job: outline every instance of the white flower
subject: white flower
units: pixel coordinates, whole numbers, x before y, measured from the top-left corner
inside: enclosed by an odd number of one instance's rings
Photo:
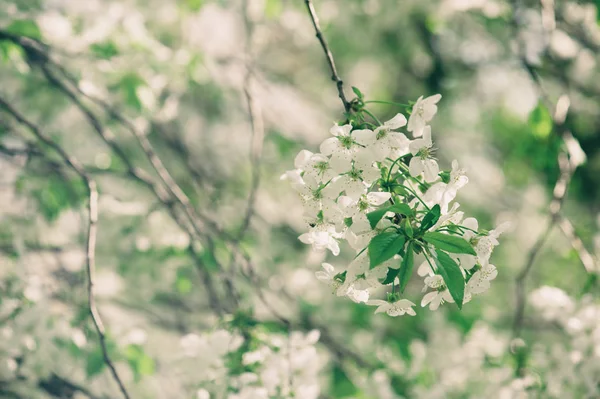
[[[210,394],[206,389],[200,388],[196,393],[196,399],[210,399]]]
[[[465,254],[453,254],[452,257],[459,262],[461,267],[467,270],[472,269],[478,262],[478,257],[473,255]],[[474,218],[467,218],[460,224],[465,227],[469,229],[463,233],[463,239],[470,242],[477,234],[471,230],[478,231],[478,221]]]
[[[341,236],[335,230],[335,226],[326,224],[318,225],[307,233],[302,234],[299,238],[300,241],[306,244],[311,244],[316,251],[322,251],[329,249],[332,253],[335,256],[339,255],[340,250],[338,241],[336,240]]]
[[[362,195],[357,201],[347,196],[340,196],[337,201],[344,216],[345,217],[355,217],[359,212],[363,213],[367,213],[371,211],[376,207],[381,205],[388,201],[391,197],[391,193],[385,192],[372,192],[365,195]]]
[[[499,236],[509,228],[510,224],[507,222],[500,225],[495,229],[490,231],[487,235],[482,237],[477,240],[475,247],[475,251],[477,254],[477,260],[480,265],[484,266],[488,264],[491,254],[494,248],[499,244],[498,240]]]
[[[445,213],[442,213],[437,223],[428,230],[435,231],[444,226],[451,224],[459,224],[461,220],[462,220],[464,216],[464,212],[458,210],[460,204],[455,202],[452,206],[452,208]]]
[[[359,147],[350,134],[352,127],[350,124],[339,126],[336,124],[330,129],[330,133],[334,136],[325,140],[320,146],[320,152],[324,155],[328,156],[331,155],[330,164],[334,171],[341,173],[347,172],[351,167],[354,156]]]
[[[429,276],[433,276],[434,272],[429,264],[430,263],[426,260],[421,263],[417,270],[417,274],[421,277]]]
[[[468,178],[465,174],[465,170],[458,168],[458,163],[455,159],[452,163],[452,170],[450,174],[450,181],[447,183],[439,182],[430,187],[424,195],[423,200],[430,206],[437,204],[440,204],[441,212],[443,214],[447,213],[448,209],[449,203],[454,200],[457,194],[458,190],[465,186],[468,182]]]
[[[310,175],[306,175],[301,184],[293,184],[304,204],[304,218],[309,223],[316,223],[318,214],[322,209],[333,222],[339,222],[336,218],[341,216],[334,200],[340,193],[335,191],[336,187],[331,184],[325,185],[321,184]]]
[[[345,233],[345,237],[350,246],[358,252],[365,248],[373,237],[382,232],[383,230],[392,225],[391,221],[385,218],[382,218],[374,229],[371,228],[370,223],[365,213],[359,212],[352,219],[353,223],[349,229]]]
[[[547,286],[543,286],[532,292],[529,297],[532,304],[537,310],[541,312],[542,317],[547,320],[559,320],[571,315],[575,308],[575,304],[572,298],[567,295],[564,291],[556,287]]]
[[[327,283],[329,286],[334,287],[336,283],[335,277],[336,275],[334,267],[331,264],[327,263],[322,263],[322,265],[323,271],[317,271],[315,274],[316,278],[320,281]]]
[[[359,152],[369,154],[374,161],[382,161],[389,157],[391,152],[394,151],[395,155],[399,152],[405,154],[408,152],[408,147],[409,141],[404,134],[392,131],[404,126],[407,122],[405,116],[399,113],[393,118],[383,124],[383,126],[377,127],[374,131],[366,129],[353,131],[352,135],[358,143],[367,147]]]
[[[409,171],[412,176],[416,177],[424,172],[425,182],[432,182],[437,179],[439,171],[439,167],[432,155],[431,127],[427,126],[423,130],[423,138],[412,141],[409,146],[411,152],[413,156],[409,164]]]
[[[361,148],[355,153],[353,169],[352,173],[359,174],[361,179],[367,183],[371,183],[379,178],[381,174],[380,170],[375,163],[375,156],[369,148]]]
[[[467,283],[465,288],[464,303],[469,302],[471,299],[472,295],[477,295],[482,293],[486,291],[490,288],[490,281],[496,278],[498,273],[497,269],[494,265],[488,264],[473,274]]]
[[[305,179],[310,178],[317,182],[321,183],[325,183],[337,176],[337,173],[332,169],[329,158],[322,154],[313,154],[304,163],[302,168],[305,172]]]
[[[368,290],[364,289],[358,289],[354,286],[350,286],[346,292],[346,296],[354,302],[357,303],[366,303],[369,299],[369,294]]]
[[[419,137],[423,134],[423,130],[427,123],[431,121],[437,112],[437,104],[441,98],[441,94],[436,94],[424,99],[421,95],[414,105],[410,116],[408,122],[407,130],[413,133],[413,137]]]
[[[359,197],[367,192],[367,185],[362,179],[361,173],[357,171],[353,171],[356,173],[345,174],[330,184],[332,191],[339,193],[344,192],[346,197],[347,196],[357,201]]]
[[[354,285],[355,288],[362,289],[373,289],[382,287],[382,285],[379,281],[380,279],[384,279],[387,275],[389,269],[396,269],[400,268],[402,258],[398,255],[394,255],[394,257],[377,266],[376,267],[365,272],[365,275],[364,279],[359,279]]]
[[[402,299],[392,303],[382,300],[369,300],[366,305],[378,306],[374,314],[382,313],[384,312],[393,317],[400,316],[407,314],[413,316],[417,315],[412,307],[416,305],[414,303],[406,299]]]
[[[293,170],[287,171],[282,175],[281,174],[280,180],[284,181],[285,180],[290,181],[291,184],[293,188],[297,191],[305,184],[303,179],[301,175],[301,170],[295,169],[297,170]]]
[[[349,291],[360,276],[364,275],[369,269],[370,265],[369,259],[367,255],[367,251],[365,251],[357,256],[350,264],[347,269],[345,280],[343,284],[338,288],[337,293],[338,296],[343,296],[347,295]]]
[[[296,169],[304,170],[309,161],[314,154],[311,152],[307,150],[301,150],[297,155],[294,161],[294,165]]]
[[[428,276],[425,280],[426,287],[432,288],[436,290],[428,293],[422,298],[421,305],[423,307],[429,305],[430,310],[434,311],[438,309],[440,305],[446,302],[454,303],[454,301],[448,289],[444,287],[444,282],[443,278],[439,275],[434,275],[432,276]]]

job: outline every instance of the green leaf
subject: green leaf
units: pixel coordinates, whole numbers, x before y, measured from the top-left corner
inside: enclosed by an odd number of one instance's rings
[[[219,270],[219,266],[217,260],[214,255],[213,252],[209,251],[203,251],[200,256],[201,257],[202,265],[209,271],[215,271]]]
[[[402,203],[398,203],[400,204],[395,204],[389,207],[388,210],[389,211],[407,216],[412,216],[413,212],[409,205]]]
[[[403,248],[405,241],[405,236],[394,232],[384,232],[372,238],[368,246],[368,249],[371,269],[393,257],[396,254]]]
[[[390,211],[396,213],[402,214],[408,216],[412,215],[413,213],[412,209],[406,204],[397,204],[382,208],[381,208],[366,214],[372,229],[373,227],[373,230],[386,213]]]
[[[464,239],[460,237],[441,233],[437,232],[429,232],[424,234],[423,239],[430,244],[441,250],[452,253],[476,255],[476,253],[471,244]]]
[[[41,32],[36,22],[32,20],[24,19],[13,21],[5,30],[9,32],[17,35],[24,36],[41,41],[42,37]]]
[[[178,276],[176,282],[176,290],[181,294],[186,294],[190,292],[191,292],[193,286],[191,281],[189,278],[182,276]]]
[[[145,354],[137,360],[137,370],[139,374],[143,376],[147,375],[151,375],[154,374],[155,370],[155,363],[153,359],[149,356]]]
[[[282,2],[281,0],[266,0],[265,9],[265,14],[267,18],[272,19],[278,17],[281,13],[283,9]]]
[[[436,262],[438,266],[438,271],[443,278],[446,285],[452,297],[455,301],[460,310],[462,307],[464,297],[465,281],[461,270],[457,263],[447,254],[441,250],[436,250],[437,257]]]
[[[112,41],[105,41],[107,42],[97,43],[90,45],[90,49],[94,54],[103,59],[109,59],[119,54],[119,50],[116,44]]]
[[[146,84],[144,80],[141,76],[134,72],[130,72],[125,74],[118,83],[117,86],[121,92],[125,100],[125,103],[139,112],[143,109],[143,105],[138,95],[138,89]]]
[[[37,202],[40,213],[49,221],[53,221],[57,219],[61,212],[71,207],[77,207],[86,200],[85,188],[79,180],[70,181],[59,176],[53,175],[41,181],[41,186],[37,187],[32,190],[34,197]]]
[[[132,344],[125,347],[125,356],[130,365],[131,368],[134,373],[136,380],[139,380],[141,376],[152,375],[155,371],[155,363],[153,359],[144,352],[143,347],[139,345]]]
[[[355,93],[358,98],[362,100],[364,98],[362,92],[356,87],[352,86],[352,89],[354,93]]]
[[[331,396],[337,398],[343,398],[352,397],[356,395],[359,391],[352,381],[347,375],[343,368],[336,364],[334,364],[331,374],[331,385],[329,389]]]
[[[199,11],[203,5],[204,4],[204,0],[186,0],[185,2],[188,8],[192,11]]]
[[[426,231],[434,225],[436,224],[439,219],[441,215],[440,206],[436,204],[424,217],[421,223],[421,230],[422,232]]]
[[[388,268],[388,271],[386,276],[382,284],[391,284],[398,275],[399,274],[401,269],[399,267],[398,269]]]
[[[399,272],[400,291],[403,292],[412,274],[414,266],[414,250],[413,252],[414,242],[412,241],[408,244]]]
[[[88,378],[92,377],[102,372],[106,365],[103,356],[102,352],[100,348],[97,348],[87,356],[86,361],[86,374]]]
[[[409,238],[413,238],[414,233],[413,228],[411,224],[410,219],[406,218],[408,219],[405,219],[403,227],[406,234]]]
[[[531,130],[532,134],[539,138],[546,138],[552,132],[553,124],[553,120],[551,114],[540,100],[537,105],[531,112],[529,115],[528,123]]]
[[[367,217],[369,221],[371,228],[373,228],[374,229],[379,222],[383,217],[387,211],[388,207],[384,208],[378,209],[377,210],[367,213]]]
[[[0,43],[0,58],[4,61],[11,61],[25,64],[25,54],[22,47],[14,43],[7,40],[2,40]]]

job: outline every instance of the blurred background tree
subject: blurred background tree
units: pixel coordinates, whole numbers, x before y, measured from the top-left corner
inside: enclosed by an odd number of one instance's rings
[[[600,314],[597,255],[600,251],[600,27],[597,1],[451,0],[394,2],[383,0],[318,0],[314,4],[350,100],[350,86],[358,87],[370,99],[405,103],[422,95],[442,93],[439,116],[434,125],[441,165],[456,158],[467,168],[470,182],[458,198],[463,208],[491,228],[503,220],[514,226],[492,258],[500,273],[489,293],[459,310],[451,306],[401,319],[373,314],[373,308],[339,299],[313,277],[324,260],[340,265],[351,259],[326,258],[296,240],[305,228],[299,199],[279,178],[301,148],[316,149],[334,121],[343,119],[343,110],[303,0],[0,1],[0,398],[359,398],[600,397]],[[371,110],[388,119],[399,110],[392,105],[378,104]],[[415,282],[406,289],[417,294],[422,289]]]

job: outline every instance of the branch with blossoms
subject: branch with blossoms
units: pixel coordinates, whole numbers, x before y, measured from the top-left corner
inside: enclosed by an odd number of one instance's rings
[[[356,252],[355,258],[345,269],[337,270],[327,262],[323,264],[324,271],[317,272],[317,278],[327,283],[338,296],[345,296],[355,302],[377,307],[375,313],[384,312],[391,316],[415,315],[414,303],[403,295],[414,273],[415,263],[422,259],[416,273],[424,279],[425,289],[430,291],[421,299],[421,306],[435,310],[446,302],[455,303],[460,308],[474,297],[486,291],[497,274],[496,267],[488,262],[505,225],[489,232],[479,229],[477,219],[465,217],[455,200],[458,191],[468,183],[465,173],[454,160],[450,171],[441,171],[435,157],[430,123],[437,112],[437,103],[442,99],[439,94],[425,98],[421,97],[413,104],[409,119],[401,113],[382,124],[365,106],[368,102],[359,90],[355,89],[358,97],[353,103],[354,112],[346,125],[335,124],[330,131],[332,136],[321,143],[318,154],[304,149],[295,158],[295,168],[282,175],[298,193],[304,204],[304,217],[309,229],[298,238],[318,251],[328,250],[336,257],[340,252],[340,241],[345,240]],[[371,299],[372,292],[384,292],[384,299]],[[399,130],[405,127],[413,136],[412,140]]]
[[[282,180],[288,180],[304,203],[304,218],[310,230],[298,238],[318,251],[329,250],[336,257],[340,252],[340,241],[345,240],[357,254],[345,270],[337,271],[330,263],[323,263],[323,271],[317,272],[317,278],[327,283],[338,296],[346,296],[355,302],[377,307],[375,313],[384,312],[391,316],[415,315],[414,303],[402,295],[413,274],[416,258],[424,258],[417,271],[419,277],[424,277],[425,290],[431,290],[421,299],[421,306],[435,310],[445,302],[454,302],[460,308],[474,296],[486,291],[497,274],[496,267],[488,262],[505,225],[488,232],[479,229],[476,218],[466,218],[454,200],[459,189],[469,183],[465,173],[454,160],[451,171],[441,171],[435,157],[430,123],[437,112],[437,104],[441,99],[440,93],[409,104],[390,103],[383,101],[367,101],[357,87],[352,88],[357,97],[347,102],[332,54],[322,33],[314,6],[310,0],[305,0],[318,39],[324,52],[346,112],[343,126],[336,123],[329,131],[332,136],[321,143],[318,154],[304,149],[295,157],[295,169],[282,174]],[[371,103],[386,103],[412,109],[408,120],[401,112],[383,124],[366,106]],[[371,299],[372,291],[383,291],[386,299]],[[414,136],[412,141],[399,130],[404,127]]]

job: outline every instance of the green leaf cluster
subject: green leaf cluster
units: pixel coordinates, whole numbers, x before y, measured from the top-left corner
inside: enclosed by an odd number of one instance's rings
[[[427,231],[439,221],[441,213],[439,205],[432,207],[424,216],[417,228],[412,226],[419,224],[415,217],[413,210],[406,204],[397,204],[381,208],[367,214],[370,225],[373,229],[388,211],[395,214],[392,220],[394,224],[371,239],[367,248],[371,269],[387,261],[398,254],[403,257],[399,268],[389,268],[383,284],[391,284],[398,276],[400,292],[404,291],[413,273],[416,254],[423,253],[429,259],[433,258],[436,265],[435,269],[442,277],[458,307],[462,308],[464,297],[465,280],[460,266],[447,253],[477,255],[471,243],[459,236],[444,233],[437,231]]]

